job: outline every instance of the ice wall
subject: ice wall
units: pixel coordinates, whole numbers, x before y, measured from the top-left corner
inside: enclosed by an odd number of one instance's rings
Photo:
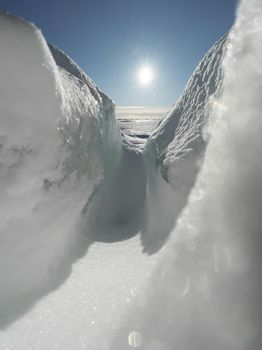
[[[162,257],[149,285],[142,296],[128,312],[126,323],[112,345],[111,349],[127,349],[131,346],[149,350],[190,349],[198,350],[203,349],[253,350],[261,348],[262,343],[261,280],[261,221],[262,195],[261,190],[262,168],[261,153],[262,149],[261,132],[262,134],[261,111],[262,72],[261,68],[262,56],[262,4],[260,0],[243,0],[239,6],[236,23],[229,35],[227,50],[223,63],[224,77],[223,92],[213,105],[209,131],[211,136],[204,160],[203,166],[186,208],[182,214],[167,246],[162,252]]]
[[[103,178],[111,177],[119,159],[120,145],[120,133],[116,122],[115,113],[115,106],[113,101],[101,91],[96,86],[92,80],[86,75],[76,63],[61,50],[49,44],[49,48],[58,68],[63,88],[66,92],[64,95],[64,100],[63,118],[60,124],[60,131],[64,136],[66,140],[69,139],[75,144],[80,143],[76,150],[80,149],[86,154],[88,149],[89,158],[92,160],[89,172],[89,175],[92,171],[97,178],[97,172],[102,169],[106,174]]]
[[[147,171],[147,195],[146,202],[147,216],[141,237],[144,250],[150,254],[156,252],[165,242],[171,230],[181,211],[186,204],[188,196],[195,182],[197,174],[200,168],[208,139],[208,135],[206,131],[208,124],[211,107],[221,92],[222,73],[221,64],[227,39],[225,35],[209,50],[196,69],[188,83],[182,96],[176,104],[168,113],[150,137],[145,146],[144,154]]]
[[[1,212],[0,225],[0,327],[4,327],[27,309],[40,297],[60,285],[70,273],[72,262],[81,256],[87,249],[90,241],[79,228],[79,222],[85,207],[96,189],[107,175],[112,174],[112,169],[117,162],[119,147],[119,133],[115,122],[113,102],[97,89],[91,81],[67,56],[57,49],[51,47],[52,54],[40,31],[32,25],[19,18],[0,13],[0,45],[1,49],[0,64],[0,152],[1,156],[0,173]]]

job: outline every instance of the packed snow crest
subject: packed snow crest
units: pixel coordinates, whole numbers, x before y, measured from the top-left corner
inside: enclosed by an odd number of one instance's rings
[[[222,75],[221,63],[225,49],[227,39],[225,35],[211,48],[199,64],[188,83],[183,94],[176,104],[167,114],[160,124],[147,141],[144,153],[147,172],[147,199],[146,203],[147,219],[142,232],[142,240],[145,250],[149,253],[155,253],[165,242],[187,200],[190,191],[194,185],[198,171],[201,167],[202,161],[208,141],[207,127],[208,125],[211,105],[221,93]]]
[[[44,349],[42,330],[41,339],[34,335],[20,347],[21,330],[25,329],[28,313],[34,321],[33,305],[41,299],[48,299],[47,293],[61,290],[61,285],[67,280],[76,261],[85,255],[89,247],[96,242],[118,242],[139,234],[141,245],[141,259],[155,257],[150,279],[130,304],[129,298],[124,309],[116,310],[122,321],[116,326],[112,319],[106,329],[102,329],[90,318],[90,327],[84,331],[65,332],[63,325],[53,344],[53,349],[59,349],[59,341],[70,338],[75,349],[114,350],[137,348],[149,350],[196,350],[200,349],[257,350],[262,345],[261,278],[261,188],[262,168],[261,159],[262,145],[261,102],[262,80],[262,4],[260,0],[241,0],[235,23],[230,33],[216,42],[197,67],[182,96],[148,139],[143,152],[126,137],[120,134],[114,111],[114,104],[66,54],[46,42],[39,30],[24,20],[4,14],[0,16],[1,75],[0,90],[0,192],[0,329],[0,347],[26,350],[32,343],[34,348]],[[139,272],[135,271],[133,275],[120,278],[105,294],[105,298],[120,294]],[[112,265],[113,276],[121,276],[123,261],[133,267],[134,251],[130,251],[125,261],[119,256]],[[99,311],[93,306],[103,320],[108,319],[117,306],[113,303],[111,308]],[[94,288],[102,288],[103,275],[99,269]],[[74,322],[83,323],[75,309]],[[91,296],[85,303],[93,304]],[[14,336],[18,339],[13,348]]]

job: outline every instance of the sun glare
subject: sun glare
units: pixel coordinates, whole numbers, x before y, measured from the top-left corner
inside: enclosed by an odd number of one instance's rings
[[[141,67],[138,72],[138,80],[141,85],[145,86],[149,85],[152,81],[154,77],[154,73],[152,68],[149,66],[143,66],[145,67]]]

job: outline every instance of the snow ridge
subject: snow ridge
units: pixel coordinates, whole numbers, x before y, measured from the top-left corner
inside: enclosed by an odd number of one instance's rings
[[[189,81],[182,96],[172,109],[170,110],[153,133],[146,144],[145,156],[149,158],[152,152],[155,158],[154,164],[161,167],[163,175],[168,182],[168,168],[173,165],[178,161],[185,158],[191,151],[197,152],[200,147],[198,144],[205,143],[205,134],[204,127],[208,120],[208,109],[211,97],[215,98],[220,94],[222,78],[221,63],[223,57],[227,36],[225,36],[218,40],[214,45],[207,53],[197,67]]]

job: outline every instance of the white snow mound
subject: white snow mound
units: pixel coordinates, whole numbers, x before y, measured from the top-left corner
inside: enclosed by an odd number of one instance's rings
[[[1,74],[0,91],[0,152],[1,156],[0,173],[1,211],[0,229],[0,325],[7,324],[41,295],[46,293],[61,283],[70,272],[72,262],[84,253],[87,246],[86,239],[77,228],[81,213],[91,196],[106,174],[110,174],[117,161],[120,138],[115,119],[113,102],[98,90],[88,77],[78,69],[68,57],[60,51],[52,47],[52,54],[40,31],[32,25],[17,17],[1,14],[0,19]],[[75,243],[82,238],[82,245]],[[79,246],[83,247],[81,251],[75,249]],[[58,60],[59,68],[54,59]]]

